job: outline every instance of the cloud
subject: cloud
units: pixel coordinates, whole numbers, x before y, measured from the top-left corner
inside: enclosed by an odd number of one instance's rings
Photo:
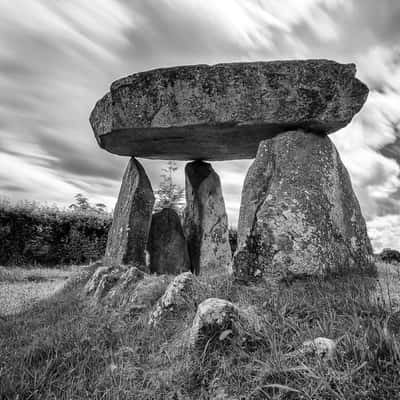
[[[372,244],[374,248],[375,252],[380,252],[384,248],[388,248],[399,249],[400,227],[400,214],[389,214],[375,219],[367,223],[369,235],[371,239]]]
[[[400,214],[399,192],[400,188],[400,154],[396,151],[399,138],[396,134],[392,121],[397,121],[400,117],[398,106],[400,102],[400,67],[397,62],[399,48],[397,46],[375,45],[360,57],[357,63],[360,74],[370,87],[371,91],[366,103],[361,111],[350,125],[332,136],[351,175],[353,184],[361,205],[364,216],[374,225],[374,221],[386,215]],[[389,242],[393,239],[383,232],[380,240],[387,236]],[[396,237],[400,244],[400,236]]]
[[[388,139],[379,128],[379,122],[375,126],[368,123],[363,117],[368,115],[368,106],[366,106],[366,110],[358,115],[355,120],[347,127],[331,136],[339,150],[342,160],[349,171],[355,191],[360,202],[364,215],[368,220],[380,215],[384,209],[390,212],[400,211],[397,202],[389,202],[390,196],[394,194],[400,187],[400,167],[395,161],[385,157],[373,148],[377,148]],[[389,204],[393,205],[393,209],[387,210]]]
[[[344,0],[203,0],[148,0],[144,1],[110,0],[83,1],[14,0],[0,2],[0,186],[4,193],[15,199],[26,198],[67,204],[75,193],[83,191],[92,199],[113,206],[127,159],[108,154],[98,148],[87,118],[95,103],[107,90],[113,80],[133,72],[170,65],[297,58],[331,58],[343,62],[357,62],[359,77],[366,81],[372,90],[365,107],[350,126],[332,136],[350,173],[364,213],[375,229],[382,229],[381,218],[399,213],[399,138],[388,120],[395,121],[400,117],[400,53],[398,45],[400,37],[400,1],[394,0]],[[241,188],[250,161],[212,163],[221,177],[230,223],[235,224],[238,216]],[[155,189],[158,185],[160,172],[166,162],[141,159]],[[183,163],[178,163],[180,168],[176,180],[183,185]],[[386,241],[383,231],[381,241]]]

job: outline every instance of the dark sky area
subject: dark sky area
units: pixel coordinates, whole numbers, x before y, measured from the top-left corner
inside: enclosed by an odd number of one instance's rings
[[[349,126],[331,136],[338,148],[341,156],[351,175],[376,250],[386,247],[400,248],[400,0],[95,0],[0,0],[0,195],[15,201],[23,199],[45,201],[63,206],[71,203],[76,192],[85,193],[92,202],[103,202],[113,208],[127,159],[110,154],[98,148],[88,121],[89,114],[96,101],[107,91],[111,82],[125,75],[153,68],[186,64],[304,58],[325,58],[356,63],[359,77],[367,83],[371,90],[367,103]],[[242,183],[250,161],[214,162],[215,169],[220,173],[230,221],[236,224]],[[166,162],[142,160],[154,186],[158,186],[160,171]],[[183,184],[183,164],[179,163],[177,182]]]

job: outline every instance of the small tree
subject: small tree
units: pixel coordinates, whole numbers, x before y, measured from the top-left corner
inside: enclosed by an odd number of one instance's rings
[[[74,196],[75,202],[70,205],[69,208],[74,209],[72,210],[77,211],[92,212],[102,214],[102,213],[106,213],[106,205],[102,203],[96,203],[94,206],[90,204],[88,198],[82,194],[80,193],[79,193]]]
[[[91,208],[87,197],[82,194],[83,193],[79,193],[74,196],[75,202],[76,203],[73,203],[68,207],[75,210],[86,211]]]
[[[154,207],[155,211],[159,211],[165,208],[172,208],[180,215],[182,214],[184,207],[184,188],[178,185],[173,182],[173,174],[177,171],[178,167],[174,161],[169,161],[167,167],[162,169],[159,189],[155,191],[156,202]]]

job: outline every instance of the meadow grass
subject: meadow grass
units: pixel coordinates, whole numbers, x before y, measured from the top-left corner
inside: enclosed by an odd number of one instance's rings
[[[400,392],[400,354],[397,340],[384,334],[385,319],[398,307],[395,296],[387,296],[388,291],[398,290],[399,275],[395,267],[380,265],[381,274],[379,280],[354,275],[326,280],[309,280],[282,287],[278,292],[268,292],[266,287],[241,286],[225,278],[209,280],[209,288],[203,297],[215,296],[233,301],[242,307],[255,310],[261,316],[257,332],[249,332],[246,341],[236,337],[220,340],[217,335],[198,351],[189,350],[185,345],[185,335],[196,310],[173,316],[156,329],[147,325],[148,313],[132,313],[92,304],[82,295],[81,286],[77,286],[39,303],[23,314],[7,317],[0,322],[0,399],[177,399],[397,399]],[[324,361],[309,355],[287,356],[305,341],[320,336],[339,340],[336,358],[332,361]]]
[[[26,266],[22,267],[16,266],[10,266],[6,267],[0,266],[0,283],[35,282],[42,282],[50,280],[60,280],[68,278],[71,274],[79,270],[80,267],[76,266],[59,266],[56,268],[50,268],[40,267],[36,265],[34,266]]]

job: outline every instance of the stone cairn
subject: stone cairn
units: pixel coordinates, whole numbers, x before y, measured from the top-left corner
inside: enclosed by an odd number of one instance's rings
[[[233,272],[236,279],[246,282],[287,279],[352,271],[368,271],[372,269],[372,251],[364,220],[348,174],[334,145],[327,135],[346,126],[367,100],[368,88],[355,77],[356,65],[323,60],[306,60],[221,64],[212,66],[200,65],[160,69],[134,74],[114,82],[106,95],[98,101],[89,119],[100,147],[114,154],[131,157],[123,179],[106,250],[105,261],[110,266],[131,265],[136,271],[175,274],[190,270],[195,274]],[[183,228],[177,215],[167,211],[152,217],[154,197],[149,179],[136,157],[171,160],[190,160],[186,167],[186,207]],[[207,161],[243,159],[255,158],[247,174],[243,187],[238,230],[238,248],[232,260],[228,237],[228,221],[219,177]],[[150,263],[145,260],[147,250],[150,254]]]

